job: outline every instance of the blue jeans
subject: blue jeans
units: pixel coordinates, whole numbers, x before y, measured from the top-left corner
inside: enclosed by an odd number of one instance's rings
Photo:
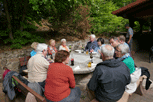
[[[81,95],[81,91],[79,87],[74,87],[76,88],[71,89],[71,92],[69,96],[60,101],[55,101],[57,102],[79,102],[80,100]],[[54,102],[54,101],[48,100],[46,97],[46,101],[49,102]]]
[[[132,47],[133,38],[131,38],[131,39],[128,45],[129,45],[129,48],[131,52],[132,50],[131,51]],[[127,43],[129,39],[126,39],[126,43]]]

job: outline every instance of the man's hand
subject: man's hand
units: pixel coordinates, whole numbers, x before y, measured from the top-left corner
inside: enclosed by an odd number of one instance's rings
[[[130,43],[130,39],[127,43],[129,44]]]

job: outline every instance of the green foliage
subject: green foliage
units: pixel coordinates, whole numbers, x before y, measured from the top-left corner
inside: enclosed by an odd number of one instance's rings
[[[9,37],[9,32],[8,27],[4,26],[4,23],[0,23],[3,27],[0,27],[0,39],[6,44],[12,44],[11,48],[21,48],[22,46],[35,41],[40,42],[44,42],[44,38],[41,35],[37,34],[31,34],[30,32],[38,28],[35,26],[35,22],[40,25],[42,25],[39,23],[42,18],[44,19],[48,19],[51,24],[49,27],[52,27],[53,30],[59,34],[59,33],[65,35],[77,36],[79,38],[84,38],[86,34],[91,33],[99,34],[106,33],[114,33],[117,31],[127,31],[124,26],[128,21],[128,20],[121,17],[117,17],[116,15],[111,14],[113,10],[114,11],[132,2],[137,1],[135,0],[17,0],[14,2],[13,0],[9,0],[7,3],[9,15],[10,16],[13,36],[14,39],[12,41]],[[138,31],[140,26],[138,22],[135,22],[135,27],[136,31]],[[142,27],[144,28],[142,29],[150,29],[147,27],[151,25],[146,25]],[[4,2],[4,0],[0,0],[0,2]],[[6,17],[4,17],[5,19],[6,21]]]
[[[106,0],[108,1],[112,1],[115,5],[116,3],[116,6],[120,8],[129,4],[136,1],[137,0]]]
[[[134,29],[137,33],[140,29],[140,25],[138,21],[135,21],[134,23],[135,27],[134,25]]]
[[[115,15],[111,14],[113,10],[114,12],[117,8],[113,2],[112,1],[98,0],[94,0],[96,1],[92,2],[91,10],[91,14],[90,18],[92,26],[93,27],[89,30],[92,32],[96,34],[102,33],[105,32],[114,32],[116,31],[118,27],[122,27],[124,24],[124,19],[122,17],[118,17]]]
[[[9,36],[8,35],[7,30],[0,30],[0,36]],[[0,38],[1,39],[3,38],[0,37]]]
[[[37,35],[33,35],[30,33],[26,31],[22,31],[18,30],[14,33],[14,39],[12,40],[10,40],[10,38],[4,40],[5,44],[8,43],[12,43],[11,48],[18,49],[22,48],[22,46],[27,44],[30,43],[35,42],[33,41],[37,42],[41,42],[39,43],[44,42],[44,39]]]

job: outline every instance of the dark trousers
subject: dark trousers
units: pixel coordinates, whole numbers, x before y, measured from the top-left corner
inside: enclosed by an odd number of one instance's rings
[[[55,101],[58,102],[79,102],[80,100],[81,95],[81,91],[79,87],[74,87],[76,88],[71,89],[71,92],[69,96],[60,101]],[[55,102],[53,101],[46,99],[47,102]]]
[[[128,45],[129,45],[129,48],[131,52],[132,50],[132,46],[133,38],[131,38],[131,39]],[[129,38],[126,38],[126,44],[128,42]]]

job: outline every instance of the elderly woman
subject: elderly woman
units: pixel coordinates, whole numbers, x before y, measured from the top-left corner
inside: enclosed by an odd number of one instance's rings
[[[135,68],[134,64],[134,60],[132,58],[129,53],[129,46],[124,44],[119,44],[116,48],[116,52],[115,52],[117,57],[123,58],[123,61],[127,66],[130,70],[130,74],[131,80],[130,84],[127,85],[125,91],[130,94],[136,91],[137,86],[137,82],[141,74],[141,68]]]
[[[116,52],[116,57],[122,58],[120,57],[124,58],[123,62],[125,63],[130,70],[130,74],[132,74],[135,70],[134,60],[132,58],[129,53],[129,47],[127,45],[123,44],[119,44],[116,48],[115,54]]]
[[[38,43],[39,42],[33,42],[31,45],[31,46],[34,50],[33,49],[30,53],[31,57],[35,55],[36,54],[36,50]]]
[[[59,50],[65,50],[69,52],[70,51],[68,47],[66,45],[66,39],[61,39],[61,46],[60,44]]]
[[[45,89],[45,94],[44,92],[46,99],[47,97],[46,101],[49,102],[56,102],[54,101],[63,102],[79,102],[81,94],[81,92],[79,88],[77,87],[75,87],[75,80],[73,72],[71,67],[70,67],[65,64],[68,64],[69,60],[69,52],[68,52],[64,50],[61,50],[57,52],[55,56],[55,63],[50,64],[48,70],[46,82]]]
[[[57,51],[56,47],[55,46],[55,40],[51,39],[49,40],[48,53],[48,54],[52,55],[51,54],[54,56]]]

